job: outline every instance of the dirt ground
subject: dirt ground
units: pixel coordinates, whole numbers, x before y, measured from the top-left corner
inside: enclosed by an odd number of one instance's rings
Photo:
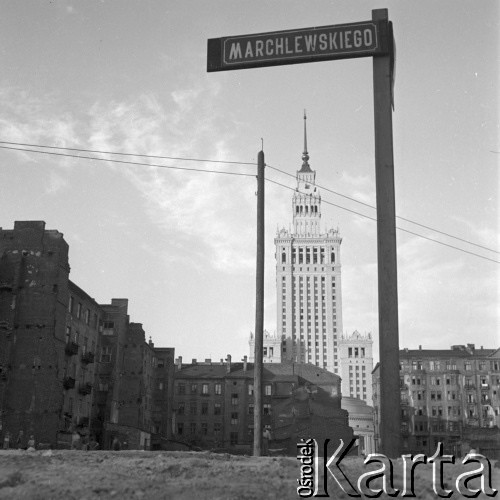
[[[300,498],[297,493],[297,480],[300,474],[298,459],[283,457],[264,457],[260,458],[205,452],[89,451],[48,450],[31,452],[13,450],[5,451],[0,452],[0,499],[24,499],[28,500],[75,499],[81,500],[100,499],[192,499],[196,500],[211,499],[289,499]],[[418,498],[439,498],[432,490],[432,469],[429,464],[416,469],[415,490]],[[358,457],[345,459],[341,465],[347,476],[355,481],[364,472],[369,470]],[[456,477],[467,470],[466,466],[445,464],[445,482],[453,491],[451,498],[463,498],[454,488]],[[331,498],[351,498],[341,492],[333,479],[328,479],[328,492]],[[500,491],[500,469],[492,466],[492,486]],[[394,466],[396,488],[401,481],[402,473],[401,459]],[[492,498],[480,494],[479,498]],[[469,470],[478,468],[475,463]]]

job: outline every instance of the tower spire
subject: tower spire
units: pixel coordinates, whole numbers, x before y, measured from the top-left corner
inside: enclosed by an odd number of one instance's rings
[[[304,108],[304,150],[302,156],[303,163],[300,172],[311,172],[311,170],[308,162],[309,158],[309,155],[307,149],[307,131],[306,122],[307,118],[306,114],[306,110]]]

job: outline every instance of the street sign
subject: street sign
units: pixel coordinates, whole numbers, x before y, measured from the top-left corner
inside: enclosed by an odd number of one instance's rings
[[[207,72],[291,64],[348,58],[382,55],[389,53],[389,48],[385,34],[381,32],[381,23],[374,21],[290,30],[247,35],[230,36],[208,40]]]

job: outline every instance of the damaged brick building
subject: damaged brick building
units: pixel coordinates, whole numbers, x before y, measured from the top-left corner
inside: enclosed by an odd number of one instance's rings
[[[33,434],[37,442],[56,447],[71,447],[71,435],[75,430],[84,437],[94,434],[104,449],[109,446],[114,435],[127,442],[130,448],[157,446],[171,435],[171,395],[174,355],[174,348],[155,348],[153,342],[145,342],[145,334],[141,324],[130,322],[127,312],[128,299],[112,299],[111,304],[100,305],[88,294],[69,279],[68,245],[59,231],[45,229],[44,221],[16,221],[13,229],[0,229],[0,432],[3,438],[7,433],[13,438],[22,430],[25,436]]]

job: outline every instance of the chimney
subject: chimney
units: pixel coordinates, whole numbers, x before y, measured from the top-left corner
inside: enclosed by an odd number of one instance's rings
[[[149,340],[149,346],[153,348],[154,348],[154,343],[152,342],[152,338],[150,335]]]
[[[228,354],[226,360],[227,363],[226,368],[227,373],[230,373],[231,369],[231,356],[232,355]]]
[[[192,358],[192,364],[195,365],[197,364],[197,359],[196,358]]]
[[[211,359],[210,358],[206,358],[205,361],[206,364],[211,364]]]
[[[179,356],[177,360],[176,359],[177,364],[177,368],[179,371],[182,367],[182,356]]]
[[[422,346],[420,344],[419,346],[419,350],[422,350]]]
[[[246,354],[243,358],[243,371],[246,372],[247,370],[247,362],[248,358]]]
[[[469,344],[471,343],[467,344],[467,351],[469,351],[469,353],[473,354],[475,349],[475,344]]]

